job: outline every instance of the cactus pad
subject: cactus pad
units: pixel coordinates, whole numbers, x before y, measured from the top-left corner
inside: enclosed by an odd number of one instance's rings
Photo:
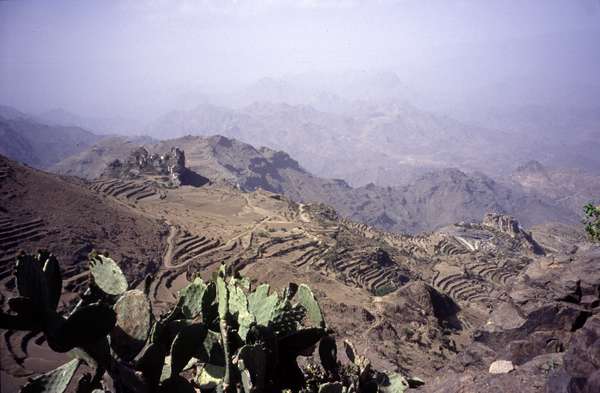
[[[60,267],[58,261],[54,255],[49,254],[44,262],[43,271],[47,285],[48,290],[49,302],[49,307],[52,309],[56,309],[58,305],[60,298],[62,290],[62,276],[60,271]]]
[[[152,314],[150,302],[142,290],[128,290],[119,299],[114,306],[114,310],[116,315],[116,325],[111,334],[111,346],[119,356],[128,360],[132,359],[141,350],[149,335],[152,324]]]
[[[115,261],[108,257],[94,253],[93,252],[90,256],[90,272],[92,276],[94,284],[101,290],[108,295],[112,295],[116,296],[120,295],[126,291],[128,287],[127,281],[122,271]]]
[[[257,324],[263,326],[268,326],[274,315],[279,298],[276,292],[269,295],[269,284],[263,284],[258,286],[254,292],[248,295],[248,306],[250,313],[254,315]]]
[[[267,353],[264,347],[260,345],[244,345],[239,351],[237,356],[238,362],[238,367],[242,373],[242,380],[245,392],[249,392],[253,391],[260,392],[264,391],[267,371]]]
[[[206,325],[199,323],[195,323],[184,328],[179,332],[172,343],[171,352],[171,375],[178,375],[188,363],[192,357],[196,357],[202,362],[208,362],[208,355],[204,349],[203,345],[208,333]]]
[[[312,355],[316,345],[325,335],[325,331],[320,328],[305,328],[290,334],[284,337],[279,340],[279,351],[295,357],[302,355],[303,356],[308,356]]]
[[[272,316],[270,326],[278,335],[283,336],[297,331],[302,321],[305,317],[306,311],[304,307],[297,305],[293,307],[287,299],[279,299]]]
[[[17,257],[16,268],[16,274],[17,288],[20,296],[31,299],[32,306],[35,312],[39,312],[43,311],[50,307],[49,291],[45,276],[43,272],[43,262],[40,261],[40,254],[34,256],[22,253]]]
[[[393,372],[387,374],[388,380],[385,384],[379,385],[379,391],[386,393],[402,393],[406,391],[409,387],[409,382],[401,375]]]
[[[184,315],[189,319],[194,319],[201,313],[202,309],[203,299],[207,286],[201,278],[197,277],[187,286],[181,290],[179,294],[180,298],[180,306]]]
[[[47,373],[34,378],[21,389],[21,393],[63,393],[67,388],[80,364],[80,359],[74,359],[69,362]]]
[[[327,335],[322,338],[319,344],[319,354],[320,360],[324,370],[330,373],[335,374],[338,368],[337,351],[337,347],[335,338],[331,335]]]
[[[160,387],[158,390],[159,393],[196,393],[196,392],[192,384],[184,378],[179,376],[174,376],[169,378],[162,382]]]
[[[116,317],[114,311],[108,306],[101,304],[91,304],[78,309],[65,320],[56,314],[50,315],[51,319],[46,330],[49,345],[55,352],[66,352],[74,348],[84,346],[95,342],[108,335],[116,323]]]
[[[199,385],[201,391],[207,390],[211,390],[221,383],[225,375],[225,367],[208,363],[203,367],[198,376],[197,381]]]
[[[312,323],[319,327],[325,328],[325,321],[322,312],[318,303],[315,298],[313,293],[309,287],[305,284],[301,284],[298,289],[298,292],[296,296],[298,303],[303,306],[306,310],[306,316],[310,319]]]
[[[248,300],[242,288],[234,282],[228,285],[229,299],[229,310],[230,314],[237,318],[238,324],[239,325],[238,334],[243,341],[246,341],[246,336],[250,328],[255,321],[254,317],[248,310]]]
[[[318,392],[321,393],[342,393],[343,391],[343,385],[339,382],[335,382],[331,383],[326,383],[319,386],[319,388]]]

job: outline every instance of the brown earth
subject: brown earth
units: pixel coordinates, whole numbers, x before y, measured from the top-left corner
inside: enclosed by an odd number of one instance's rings
[[[81,182],[68,178],[63,178],[20,165],[0,156],[0,299],[4,310],[9,293],[14,293],[15,284],[12,274],[15,258],[19,250],[34,252],[39,248],[47,248],[57,256],[61,264],[64,281],[63,306],[71,302],[75,294],[84,289],[87,282],[87,255],[91,250],[107,251],[122,264],[130,282],[140,281],[146,273],[152,273],[161,263],[165,239],[169,228],[159,220],[131,207],[116,199],[99,194],[86,188]],[[41,334],[31,336],[21,332],[2,331],[0,342],[1,362],[0,372],[1,390],[9,392],[24,381],[26,377],[58,366],[67,358],[63,355],[54,355],[48,349]]]
[[[321,204],[297,204],[280,195],[261,190],[247,193],[221,183],[165,189],[143,180],[102,179],[88,184],[39,172],[2,160],[6,176],[0,180],[4,222],[39,218],[53,229],[31,242],[22,235],[11,249],[47,246],[62,259],[66,275],[84,269],[84,254],[93,247],[110,250],[133,282],[148,272],[153,274],[150,294],[156,314],[174,303],[176,292],[198,273],[207,279],[222,260],[233,264],[254,281],[267,282],[280,289],[290,281],[307,283],[315,291],[339,340],[349,337],[380,368],[423,378],[427,383],[421,390],[436,392],[475,392],[498,391],[543,392],[549,381],[587,383],[595,378],[587,369],[578,374],[567,364],[594,364],[568,351],[571,343],[594,339],[599,300],[600,249],[586,243],[582,237],[562,237],[560,228],[536,228],[533,236],[509,216],[488,215],[480,222],[451,225],[434,232],[415,235],[394,234],[338,217],[335,211]],[[6,331],[2,358],[3,390],[23,381],[23,377],[53,367],[57,361],[32,363],[27,352],[18,356],[6,349],[8,343],[18,348],[21,340]],[[508,374],[490,375],[487,368],[496,360],[511,360],[517,369]],[[25,344],[38,359],[55,359],[42,347]],[[11,255],[1,264],[4,270],[11,269]],[[565,243],[572,243],[576,248],[564,256]],[[82,287],[84,278],[79,287],[66,287],[72,293]],[[82,249],[76,257],[68,253]],[[3,292],[11,292],[10,284]]]

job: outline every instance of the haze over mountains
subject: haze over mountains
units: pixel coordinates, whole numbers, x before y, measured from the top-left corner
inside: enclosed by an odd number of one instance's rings
[[[454,222],[474,220],[490,211],[513,214],[527,227],[548,222],[578,223],[581,205],[594,198],[600,188],[600,177],[582,171],[547,168],[535,160],[519,166],[517,170],[493,178],[479,171],[463,171],[437,163],[434,167],[411,164],[401,180],[383,182],[378,184],[372,181],[365,185],[354,187],[344,180],[329,179],[312,174],[303,164],[292,155],[266,147],[258,148],[240,141],[222,136],[187,136],[159,142],[149,137],[93,136],[94,145],[83,144],[71,128],[60,129],[55,126],[42,126],[37,119],[23,115],[16,120],[3,120],[7,124],[29,124],[35,133],[25,134],[19,137],[42,143],[49,134],[61,134],[61,146],[68,151],[58,160],[51,149],[41,152],[42,158],[33,157],[35,151],[29,150],[30,156],[19,157],[19,151],[6,144],[13,139],[4,139],[4,148],[11,157],[41,168],[46,168],[58,173],[92,180],[98,178],[105,170],[108,164],[116,159],[123,160],[139,146],[145,146],[151,151],[168,151],[172,145],[185,151],[189,168],[213,181],[227,183],[248,191],[260,188],[285,195],[299,202],[322,202],[332,206],[343,216],[387,230],[399,232],[416,232],[435,229]],[[277,118],[281,122],[287,119],[300,125],[302,116],[298,114],[295,107],[279,105],[290,110],[290,115]],[[305,118],[319,118],[319,112],[307,109]],[[261,133],[249,131],[245,136],[260,139]],[[292,145],[301,145],[304,138],[298,138]],[[287,135],[291,137],[303,134],[290,131]],[[330,148],[335,148],[335,141],[331,141]],[[319,138],[318,134],[306,140]],[[275,125],[270,130],[280,130]],[[263,113],[257,106],[256,113]],[[363,146],[354,143],[347,146]]]
[[[393,393],[596,393],[600,391],[600,246],[586,232],[582,206],[600,201],[600,2],[596,0],[436,0],[288,0],[274,1],[194,0],[44,1],[0,1],[0,392],[17,391],[28,379],[65,363],[71,354],[53,352],[53,336],[63,320],[41,309],[49,302],[36,295],[48,280],[64,283],[58,313],[65,316],[76,301],[114,303],[118,297],[101,295],[87,269],[89,251],[108,252],[124,271],[149,320],[162,321],[134,341],[145,350],[109,360],[114,335],[130,334],[117,325],[109,339],[83,349],[104,357],[95,365],[86,360],[65,392],[121,391],[120,378],[142,379],[139,392],[169,390],[170,384],[210,393],[220,372],[243,378],[242,390],[259,392],[258,362],[230,352],[244,322],[256,355],[274,326],[246,326],[244,289],[224,292],[230,310],[214,337],[205,315],[188,327],[181,320],[183,309],[162,318],[176,304],[179,291],[197,278],[210,279],[220,266],[249,278],[249,287],[262,282],[293,297],[290,282],[309,284],[322,309],[310,302],[308,314],[324,314],[338,348],[349,338],[377,369],[417,378]],[[172,376],[180,361],[172,349],[198,328],[214,349],[189,363],[185,372]],[[32,264],[14,267],[18,254],[47,248],[59,261],[28,282],[22,275],[42,271]],[[16,320],[44,315],[43,331],[20,331]],[[292,319],[302,318],[303,307],[283,308]],[[280,351],[278,370],[296,362]],[[231,358],[242,373],[230,373],[225,358]],[[220,340],[225,354],[212,358]],[[276,318],[278,329],[294,320]],[[312,382],[314,392],[330,390]],[[336,380],[336,371],[325,374],[329,382]],[[361,377],[356,393],[365,391]]]

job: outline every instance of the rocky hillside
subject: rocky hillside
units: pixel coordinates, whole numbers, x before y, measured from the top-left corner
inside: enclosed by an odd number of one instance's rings
[[[416,177],[406,186],[382,187],[371,184],[355,189],[342,180],[324,179],[313,175],[301,167],[297,161],[284,152],[263,148],[257,149],[250,145],[222,136],[203,137],[188,136],[145,146],[151,151],[167,151],[175,145],[185,151],[187,167],[213,181],[226,182],[248,192],[260,188],[285,195],[298,202],[323,202],[336,208],[343,216],[387,230],[416,232],[435,229],[454,222],[476,219],[489,211],[514,214],[526,226],[552,221],[571,223],[577,222],[578,207],[564,206],[540,193],[535,193],[518,184],[496,181],[480,173],[468,174],[456,169],[435,170]],[[135,143],[130,142],[123,144],[118,140],[107,141],[55,166],[55,170],[64,174],[83,174],[89,179],[102,174],[101,165],[117,158],[126,146],[131,148]]]
[[[148,137],[127,137],[116,136],[104,138],[92,146],[80,152],[65,158],[48,169],[53,172],[65,175],[74,176],[87,179],[94,179],[100,176],[106,168],[108,164],[117,159],[124,159],[133,151],[142,145],[152,143],[152,139]]]
[[[131,282],[141,282],[145,275],[156,270],[162,258],[164,239],[167,234],[167,227],[158,220],[90,190],[81,182],[63,178],[23,166],[0,155],[0,305],[3,311],[7,311],[7,296],[15,287],[15,281],[12,275],[16,256],[21,250],[31,252],[41,248],[50,248],[61,262],[64,289],[63,304],[72,302],[74,293],[80,292],[87,282],[87,254],[94,249],[101,252],[108,251],[115,257],[123,261],[122,265]],[[51,355],[45,342],[31,335],[1,330],[2,342],[0,349],[0,391],[14,391],[32,373],[44,372],[62,363],[64,357]],[[28,369],[21,367],[25,359]]]
[[[9,108],[4,108],[0,113],[0,154],[38,168],[47,168],[72,155],[80,152],[90,147],[101,139],[101,137],[79,127],[65,126],[51,126],[41,123],[26,115]]]
[[[87,275],[78,274],[85,255],[92,248],[109,249],[136,285],[146,273],[152,273],[145,285],[156,315],[176,302],[174,294],[197,274],[208,278],[223,260],[255,282],[267,282],[280,291],[291,281],[307,283],[314,291],[339,341],[350,338],[362,352],[366,351],[376,367],[422,378],[426,383],[416,391],[435,392],[568,392],[567,386],[581,386],[594,392],[597,375],[598,310],[600,278],[597,273],[600,249],[578,235],[573,227],[542,226],[529,233],[514,217],[491,213],[470,221],[448,225],[433,232],[414,235],[391,233],[341,217],[334,209],[322,204],[298,204],[279,194],[262,190],[244,192],[220,181],[200,187],[165,188],[159,194],[144,186],[155,174],[143,170],[135,179],[103,178],[87,184],[23,167],[4,159],[0,170],[2,258],[2,295],[13,293],[10,271],[16,250],[45,246],[59,256],[66,281],[66,301],[87,282]],[[2,390],[12,391],[31,373],[38,373],[65,361],[66,356],[48,351],[43,335],[23,335],[3,330],[1,372]],[[205,143],[225,143],[219,137]]]
[[[517,183],[529,192],[535,192],[540,195],[544,195],[553,199],[561,206],[574,210],[579,211],[583,205],[590,202],[597,201],[600,196],[600,176],[579,170],[574,170],[555,168],[546,166],[537,161],[529,161],[516,169],[511,176],[510,180]]]

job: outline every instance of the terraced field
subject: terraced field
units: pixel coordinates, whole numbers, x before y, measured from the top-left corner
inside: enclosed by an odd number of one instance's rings
[[[129,181],[118,179],[103,179],[92,182],[89,188],[94,191],[135,203],[146,198],[161,197],[166,193],[155,182],[147,180],[133,180]]]
[[[537,245],[527,233],[508,233],[505,227],[484,226],[479,224],[459,224],[445,228],[437,232],[417,235],[398,234],[383,232],[367,225],[344,220],[343,225],[351,231],[367,238],[378,239],[391,247],[401,255],[406,257],[412,269],[417,269],[429,277],[428,282],[436,289],[448,295],[458,302],[465,304],[473,304],[480,303],[489,306],[497,294],[502,292],[506,287],[532,260],[523,256],[523,251],[535,250]],[[356,263],[347,260],[338,265],[342,267],[355,266]],[[390,281],[390,276],[381,282]],[[427,266],[431,266],[431,270],[428,274]],[[431,263],[434,261],[444,261],[440,263]]]
[[[5,294],[11,293],[14,289],[16,284],[13,274],[17,255],[26,244],[44,239],[47,234],[46,226],[43,220],[39,218],[27,217],[16,219],[5,216],[0,216],[0,304],[4,308],[8,300]],[[15,369],[23,372],[26,367],[30,372],[43,371],[61,363],[48,358],[49,351],[42,333],[38,332],[28,332],[7,330],[2,334],[2,347],[7,349],[6,355],[10,356],[15,364]],[[68,278],[70,272],[66,271],[62,273]]]
[[[221,241],[218,239],[212,239],[206,236],[200,235],[194,235],[187,232],[181,232],[177,238],[172,255],[173,261],[171,267],[177,267],[187,265],[191,260],[216,248],[221,245]]]
[[[488,295],[491,289],[488,283],[477,278],[473,278],[466,275],[458,269],[442,269],[436,265],[433,278],[431,282],[432,286],[440,291],[449,295],[456,301],[463,302],[490,301],[490,297]]]
[[[1,181],[9,176],[9,174],[10,168],[7,166],[2,165],[1,167],[0,165],[0,181]]]
[[[5,216],[0,216],[0,285],[7,289],[11,290],[14,286],[14,279],[12,276],[15,260],[20,248],[25,242],[43,239],[47,232],[43,220],[36,218],[25,218],[18,220]],[[3,290],[0,294],[0,298],[4,304],[3,293],[7,293]]]

